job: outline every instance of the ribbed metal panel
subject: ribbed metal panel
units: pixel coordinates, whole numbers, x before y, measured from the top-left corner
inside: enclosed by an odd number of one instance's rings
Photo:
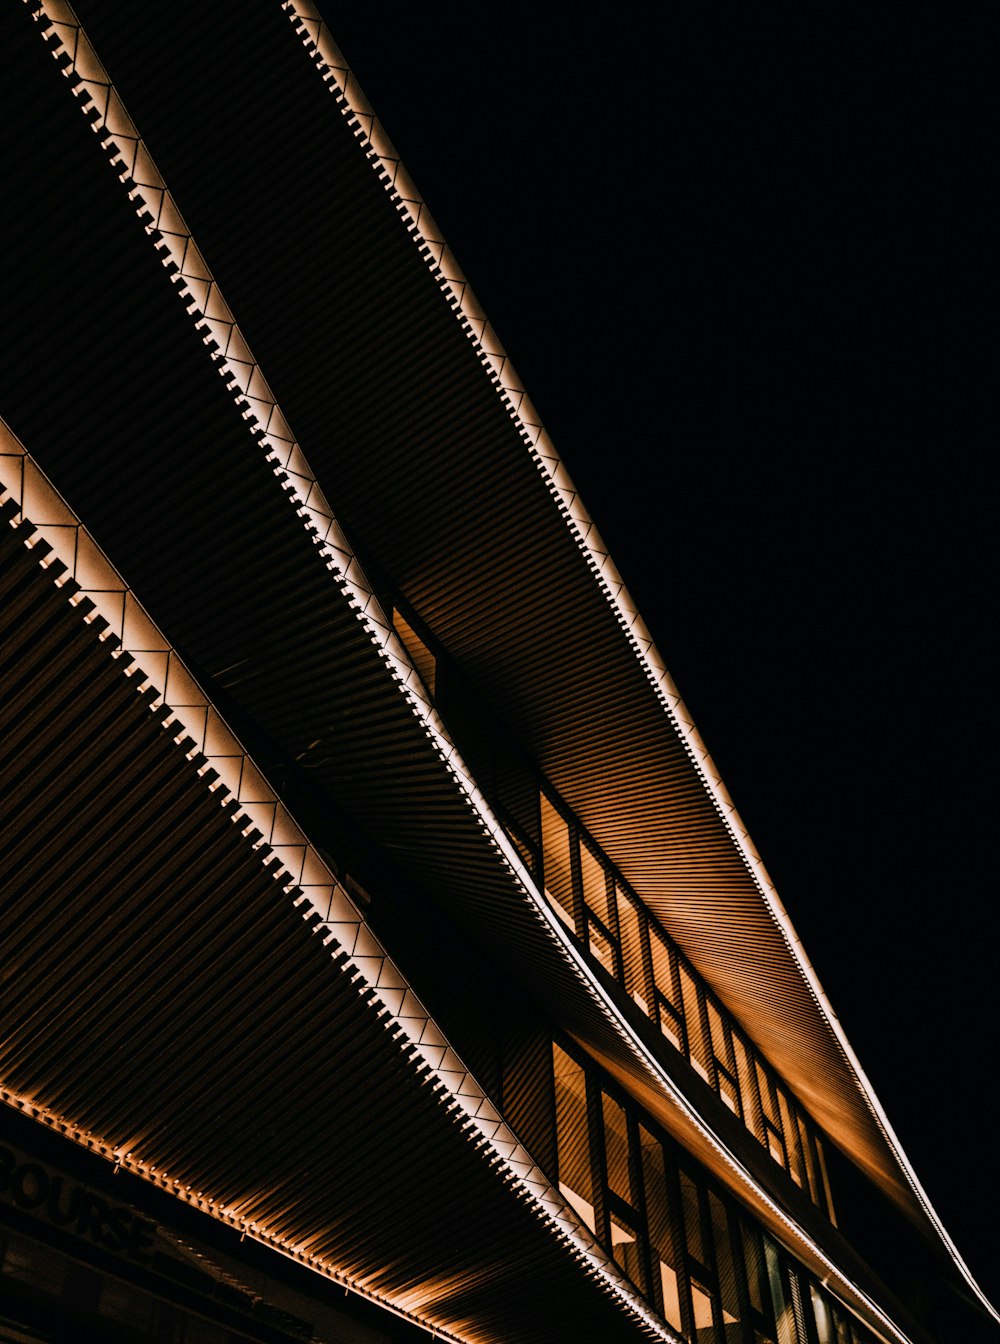
[[[121,15],[85,2],[80,13],[150,146],[350,537],[401,590],[512,728],[586,825],[826,1128],[883,1184],[913,1204],[851,1072],[724,824],[500,399],[355,140],[277,9],[260,6],[235,25],[223,11],[183,3],[163,30],[142,4]],[[324,715],[305,677],[279,683],[295,710],[274,719],[274,733],[302,750],[292,713],[314,734]],[[223,641],[241,631],[275,641],[279,633],[234,606],[232,628],[212,629],[211,672],[240,659]],[[277,675],[264,687],[239,671],[231,684],[255,716],[277,689]],[[351,743],[361,762],[399,743],[388,728]],[[254,165],[241,180],[216,168],[237,154]],[[198,31],[198,57],[212,77],[192,79],[192,31]],[[303,596],[301,615],[318,640],[313,602]],[[213,627],[226,604],[205,604]],[[302,220],[310,220],[310,245],[303,247]],[[247,581],[256,587],[264,578],[248,566]]]
[[[179,1194],[190,1191],[211,1211],[255,1225],[440,1327],[472,1340],[645,1338],[644,1334],[502,1180],[482,1142],[473,1143],[441,1088],[427,1086],[410,1052],[322,945],[178,744],[128,674],[130,655],[117,660],[77,608],[5,523],[0,534],[0,674],[12,691],[0,717],[0,765],[10,786],[2,836],[4,890],[1,1077],[9,1093],[22,1094],[51,1118],[60,1117]]]
[[[298,48],[285,46],[264,7],[234,25],[222,11],[179,7],[166,34],[141,4],[104,29],[107,11],[82,11],[157,156],[342,519],[508,719],[595,835],[826,1126],[880,1180],[913,1206],[877,1125],[707,793],[490,384],[343,123],[317,112]],[[552,969],[552,947],[401,698],[291,512],[283,512],[272,472],[252,453],[215,376],[162,308],[149,257],[108,227],[109,205],[102,199],[52,245],[69,278],[66,318],[92,311],[97,333],[68,402],[88,441],[86,454],[68,452],[68,424],[43,406],[45,382],[29,342],[9,395],[21,428],[42,445],[39,454],[193,662],[286,757],[324,748],[315,779],[365,827],[398,850],[408,876],[436,890],[458,918],[502,934],[509,952],[546,974],[545,995],[563,1020],[639,1091],[653,1087],[565,965]],[[238,144],[268,191],[220,198],[213,165]],[[28,175],[62,115],[37,116],[20,166]],[[107,375],[129,369],[128,421],[108,410]],[[198,52],[214,67],[212,80],[190,79],[191,37],[184,15],[199,28]],[[295,229],[302,217],[330,221],[317,246],[304,250]],[[176,82],[180,70],[192,95],[178,114]],[[233,219],[253,217],[253,234],[232,227]],[[108,472],[117,476],[114,501],[102,485]]]

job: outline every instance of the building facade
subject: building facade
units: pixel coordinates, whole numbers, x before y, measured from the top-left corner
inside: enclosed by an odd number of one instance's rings
[[[2,386],[4,878],[3,1040],[0,1049],[0,1340],[687,1341],[691,1344],[925,1344],[995,1338],[997,1320],[923,1193],[644,625],[497,337],[320,16],[308,0],[257,6],[26,1],[3,11],[11,213],[6,227],[11,345]]]

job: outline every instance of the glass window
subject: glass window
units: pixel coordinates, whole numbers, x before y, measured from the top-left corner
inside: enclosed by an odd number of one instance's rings
[[[757,1314],[764,1314],[765,1304],[769,1296],[763,1255],[759,1233],[741,1220],[740,1227],[744,1262],[750,1305]]]
[[[780,1128],[780,1124],[775,1097],[770,1079],[758,1058],[755,1062],[758,1082],[758,1090],[765,1119],[775,1128]]]
[[[629,1204],[634,1204],[629,1165],[629,1147],[627,1121],[624,1107],[603,1092],[602,1101],[608,1186],[611,1191]]]
[[[682,1169],[679,1174],[685,1234],[688,1253],[705,1266],[709,1264],[702,1228],[698,1188],[693,1179]]]
[[[661,996],[657,995],[657,1005],[659,1026],[662,1033],[679,1052],[686,1055],[684,1035],[682,1021],[673,1009]]]
[[[591,1230],[597,1232],[587,1109],[586,1082],[584,1070],[555,1043],[553,1049],[555,1086],[557,1158],[559,1189]]]
[[[646,932],[646,922],[640,915],[631,898],[619,887],[617,891],[617,903],[625,990],[647,1016],[651,1016],[651,1006],[647,987],[643,943]]]
[[[617,965],[615,947],[604,929],[594,917],[588,915],[587,922],[588,948],[592,956],[602,965],[609,975],[617,978]]]
[[[766,1129],[767,1144],[769,1152],[774,1161],[783,1167],[786,1165],[786,1161],[784,1148],[780,1133],[767,1122]]]
[[[729,1327],[739,1323],[741,1316],[736,1267],[734,1262],[727,1211],[723,1203],[713,1192],[709,1191],[709,1204],[722,1315],[727,1338],[730,1334]]]
[[[818,1344],[837,1344],[835,1328],[830,1308],[815,1283],[810,1282],[810,1296]]]
[[[698,1344],[716,1344],[717,1338],[715,1327],[711,1291],[694,1278],[690,1282],[694,1331],[694,1337]]]
[[[677,977],[676,956],[655,928],[650,926],[648,931],[654,982],[656,995],[657,1019],[662,1033],[679,1052],[686,1054],[681,995]]]
[[[655,928],[649,927],[649,936],[652,966],[655,988],[678,1016],[682,1014],[682,1006],[680,992],[676,974],[676,961],[675,954]]]
[[[777,1344],[800,1344],[790,1289],[785,1270],[776,1247],[772,1241],[764,1236],[764,1246],[771,1300],[777,1335]]]
[[[584,841],[580,846],[581,869],[584,900],[589,909],[595,913],[608,931],[614,936],[616,932],[614,914],[608,894],[608,879],[605,869]]]
[[[641,1242],[634,1227],[624,1218],[615,1212],[608,1216],[612,1253],[619,1266],[642,1291],[646,1292]]]
[[[703,1014],[696,981],[686,967],[682,965],[679,968],[690,1062],[695,1069],[710,1085],[714,1085],[712,1057],[707,1028],[707,1021]]]
[[[850,1332],[841,1339],[837,1302],[772,1240],[752,1217],[736,1209],[712,1179],[627,1100],[619,1100],[565,1050],[553,1042],[558,1187],[585,1224],[598,1235],[615,1262],[675,1330],[686,1334],[691,1344],[822,1344],[860,1344]],[[767,1085],[768,1108],[795,1133],[802,1162],[818,1166],[819,1140],[793,1097],[756,1063],[750,1077]],[[740,1067],[740,1049],[749,1060],[746,1043],[733,1033],[734,1062]],[[765,1129],[786,1152],[780,1129],[765,1120]],[[702,1012],[707,1036],[714,1023],[707,1011]]]
[[[796,1115],[798,1126],[801,1149],[805,1159],[806,1170],[810,1195],[814,1203],[823,1208],[822,1190],[818,1174],[814,1148],[811,1140],[810,1127],[801,1111],[796,1108]]]
[[[824,1144],[819,1134],[814,1132],[813,1136],[822,1188],[825,1198],[825,1207],[827,1214],[835,1227],[837,1223],[836,1216],[825,1158]]]
[[[715,1090],[726,1107],[757,1137],[775,1162],[782,1166],[836,1225],[822,1150],[813,1128],[792,1094],[777,1082],[772,1071],[663,932],[615,872],[602,852],[581,836],[545,793],[538,792],[541,849],[540,858],[545,893],[557,914],[575,934],[592,960],[623,985],[627,994],[658,1027],[670,1044],[687,1058],[699,1076]],[[531,853],[523,835],[513,826],[511,832],[525,858]]]
[[[733,1031],[732,1036],[742,1103],[744,1123],[761,1142],[765,1139],[762,1114],[752,1056],[738,1032]]]
[[[851,1344],[851,1333],[850,1328],[842,1312],[838,1309],[834,1309],[832,1313],[834,1326],[836,1331],[836,1344]]]
[[[719,1095],[728,1108],[738,1117],[740,1116],[740,1108],[739,1095],[735,1079],[722,1068],[717,1061],[716,1068]]]
[[[770,1078],[759,1059],[755,1061],[758,1089],[764,1119],[765,1141],[772,1158],[782,1166],[786,1166],[786,1158],[776,1097]]]
[[[793,1112],[793,1106],[783,1087],[777,1087],[777,1093],[785,1141],[789,1173],[799,1186],[806,1188],[807,1184],[805,1165],[796,1118]]]
[[[569,826],[543,794],[540,798],[543,858],[543,870],[545,894],[556,911],[568,926],[575,931],[575,924]]]
[[[670,1206],[666,1181],[665,1155],[661,1143],[641,1125],[639,1135],[648,1230],[654,1274],[658,1279],[664,1319],[677,1330],[683,1329],[677,1273],[679,1258],[673,1236],[670,1214]]]
[[[735,1074],[735,1063],[728,1025],[711,999],[706,1002],[712,1045],[716,1058],[730,1074]]]

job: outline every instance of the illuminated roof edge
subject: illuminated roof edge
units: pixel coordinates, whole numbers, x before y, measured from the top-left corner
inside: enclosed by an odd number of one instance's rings
[[[559,510],[621,626],[643,670],[685,746],[693,767],[708,793],[787,948],[792,961],[857,1079],[859,1094],[885,1138],[905,1178],[933,1228],[975,1295],[999,1323],[1000,1315],[982,1292],[936,1213],[842,1027],[756,849],[645,624],[549,436],[542,425],[511,362],[457,262],[390,141],[313,0],[281,0],[284,8],[328,86],[332,83],[346,104],[344,112],[367,148],[369,160],[400,209],[410,217],[414,242],[443,290],[450,294],[453,307],[478,351],[491,381],[521,431],[521,436],[546,480]]]

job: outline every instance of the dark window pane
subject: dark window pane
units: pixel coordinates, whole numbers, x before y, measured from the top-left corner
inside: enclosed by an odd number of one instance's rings
[[[810,1297],[815,1325],[818,1344],[837,1344],[836,1334],[831,1312],[826,1300],[815,1284],[810,1283]]]
[[[619,888],[617,894],[617,901],[625,986],[626,991],[648,1017],[652,1015],[646,982],[643,954],[643,935],[645,922],[628,896]]]
[[[580,843],[580,854],[584,901],[610,932],[615,933],[615,925],[608,897],[608,884],[605,869],[585,843]]]
[[[784,1089],[779,1087],[777,1091],[788,1162],[788,1169],[796,1183],[806,1189],[807,1183],[805,1165],[796,1118],[793,1112],[793,1107]]]
[[[738,1325],[741,1317],[735,1264],[733,1258],[727,1211],[721,1200],[710,1190],[709,1203],[723,1323],[727,1339],[731,1333],[735,1340],[741,1332],[729,1329]]]
[[[641,1242],[636,1230],[622,1217],[612,1214],[609,1218],[612,1254],[620,1267],[645,1294],[646,1290]]]
[[[679,969],[682,989],[685,1023],[687,1030],[689,1057],[691,1064],[706,1081],[712,1084],[712,1057],[710,1044],[707,1036],[706,1023],[703,1019],[695,980],[687,968],[682,965]]]
[[[606,1094],[602,1094],[602,1100],[608,1185],[611,1191],[630,1204],[634,1203],[629,1167],[629,1144],[625,1109],[617,1102]]]
[[[555,1043],[553,1049],[555,1084],[558,1178],[561,1192],[591,1230],[596,1231],[593,1182],[588,1131],[585,1076],[583,1070]]]
[[[676,978],[674,956],[655,928],[650,927],[650,948],[655,986],[658,991],[677,1013],[683,1012],[679,989]]]
[[[825,1200],[826,1211],[832,1223],[836,1226],[837,1221],[827,1169],[823,1142],[819,1134],[815,1132],[814,1139],[820,1177]]]
[[[604,968],[612,977],[617,977],[617,966],[614,946],[605,933],[592,918],[588,918],[587,926],[588,932],[588,948],[591,954]]]
[[[836,1344],[851,1344],[850,1331],[848,1324],[843,1313],[839,1308],[835,1308],[833,1312],[833,1320],[836,1332]]]
[[[777,1344],[800,1344],[795,1320],[790,1287],[776,1247],[770,1238],[764,1237],[764,1246],[771,1300],[777,1333]]]
[[[744,1260],[750,1303],[754,1310],[761,1314],[765,1312],[765,1303],[769,1297],[763,1253],[759,1233],[741,1221],[741,1232]]]
[[[805,1160],[809,1191],[812,1199],[820,1208],[824,1208],[822,1189],[816,1163],[814,1147],[811,1140],[810,1127],[801,1112],[797,1112],[797,1120],[801,1147]]]
[[[698,1190],[693,1180],[682,1170],[680,1174],[680,1181],[684,1227],[688,1252],[704,1265],[709,1265],[709,1261],[705,1246],[702,1229]]]
[[[648,1231],[654,1274],[658,1276],[663,1305],[662,1312],[668,1323],[678,1330],[682,1329],[677,1270],[680,1259],[674,1243],[667,1190],[664,1152],[661,1143],[640,1125],[639,1134]]]
[[[711,1291],[693,1277],[690,1282],[694,1331],[694,1340],[699,1344],[717,1344],[718,1337],[715,1328]]]
[[[540,799],[545,893],[553,907],[571,929],[575,928],[569,829],[566,823],[543,794]]]

